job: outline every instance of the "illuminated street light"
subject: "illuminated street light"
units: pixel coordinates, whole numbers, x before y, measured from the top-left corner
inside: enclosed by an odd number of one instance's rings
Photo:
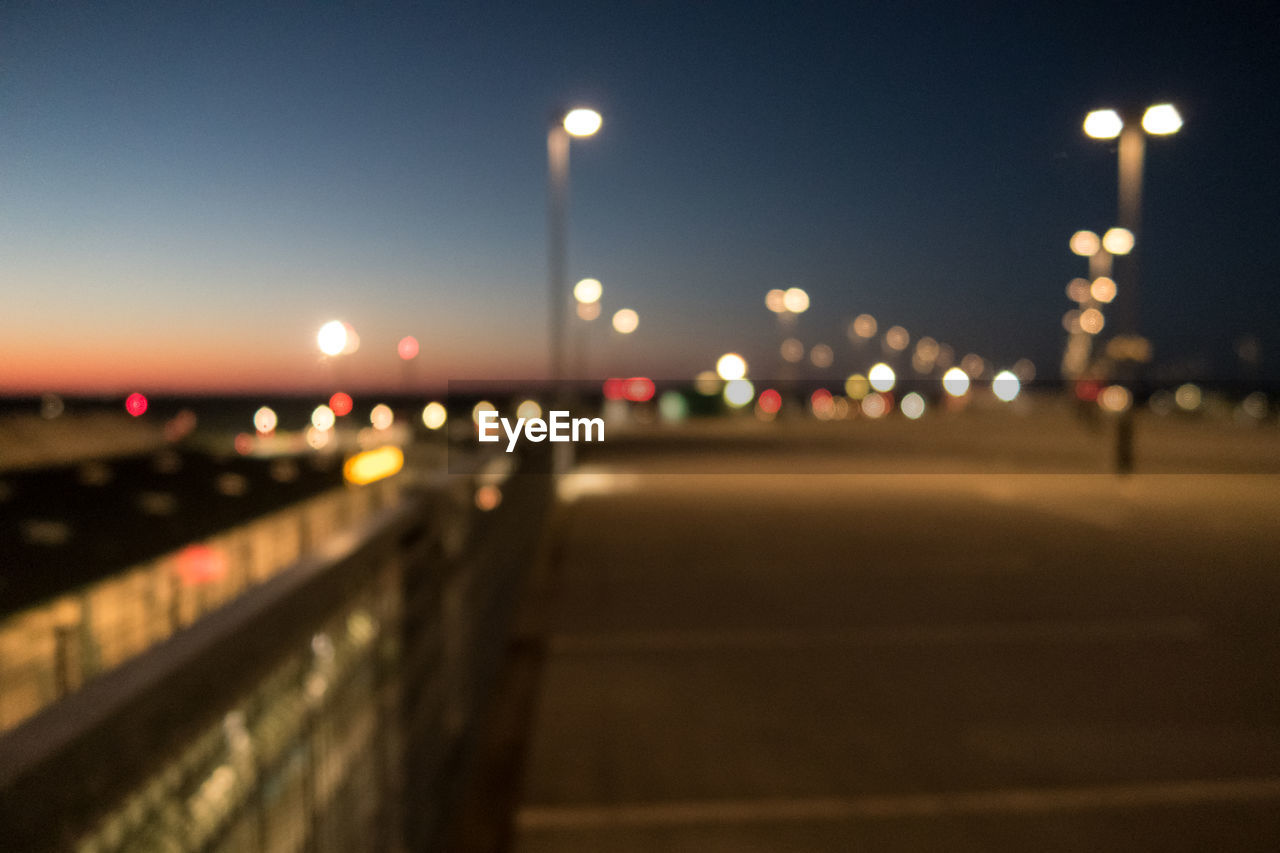
[[[1165,104],[1152,105],[1145,112],[1142,119],[1142,126],[1147,133],[1155,135],[1167,135],[1175,133],[1182,127],[1182,119],[1176,108],[1171,104]]]
[[[1134,247],[1135,241],[1133,233],[1126,228],[1114,227],[1105,232],[1101,242],[1106,251],[1113,255],[1128,255]]]
[[[1087,230],[1081,230],[1072,235],[1069,245],[1072,252],[1079,256],[1090,257],[1096,254],[1102,245],[1097,234]]]
[[[1085,133],[1092,138],[1099,139],[1113,139],[1120,135],[1123,128],[1123,122],[1117,111],[1110,109],[1090,111],[1086,117],[1083,125]]]
[[[594,135],[600,128],[602,124],[602,116],[594,110],[583,108],[570,110],[565,116],[562,123],[565,130],[571,135],[579,138]]]
[[[600,114],[591,109],[577,108],[555,116],[550,124],[547,138],[549,203],[548,208],[548,249],[550,366],[552,379],[557,383],[562,379],[564,371],[564,349],[563,330],[567,306],[564,298],[567,251],[567,221],[570,139],[592,136],[600,129],[602,122]]]
[[[596,303],[601,299],[603,287],[600,281],[593,278],[584,278],[575,285],[573,293],[576,301],[585,304],[591,304]]]

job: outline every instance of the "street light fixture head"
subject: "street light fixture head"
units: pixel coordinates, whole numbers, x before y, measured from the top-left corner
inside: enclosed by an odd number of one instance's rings
[[[1102,239],[1102,245],[1111,255],[1125,255],[1132,251],[1135,244],[1135,238],[1132,232],[1124,228],[1117,227],[1107,230]]]
[[[599,280],[592,278],[584,278],[575,285],[573,293],[576,300],[580,303],[594,303],[599,301],[602,295],[602,285]]]
[[[564,117],[563,124],[566,131],[573,136],[580,137],[590,136],[596,133],[602,125],[602,116],[592,109],[580,108],[569,111]]]
[[[1085,133],[1092,138],[1099,139],[1112,139],[1119,135],[1123,127],[1123,122],[1117,111],[1110,109],[1090,111],[1087,115],[1083,125]]]
[[[1180,129],[1183,123],[1182,119],[1176,108],[1171,104],[1166,103],[1151,106],[1145,112],[1142,119],[1142,126],[1147,133],[1155,135],[1167,135],[1175,133]]]
[[[1084,257],[1091,257],[1099,251],[1101,245],[1097,234],[1087,230],[1082,230],[1074,233],[1069,242],[1070,249],[1074,254]]]

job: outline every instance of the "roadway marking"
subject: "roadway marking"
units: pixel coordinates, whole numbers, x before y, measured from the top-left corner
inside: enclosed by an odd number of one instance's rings
[[[1173,781],[1050,788],[1018,788],[968,792],[844,797],[774,798],[522,807],[515,816],[518,828],[533,831],[639,827],[674,827],[707,824],[738,824],[815,821],[881,820],[999,814],[1028,814],[1175,806],[1191,806],[1217,803],[1280,800],[1280,777]]]
[[[827,648],[991,644],[999,645],[1035,642],[1089,643],[1122,640],[1160,640],[1193,641],[1204,639],[1206,632],[1204,624],[1192,618],[1157,620],[1095,620],[1085,621],[1053,620],[942,625],[921,625],[915,624],[827,630],[785,629],[667,630],[553,634],[548,640],[548,649],[555,653],[668,652],[730,650],[803,650]]]

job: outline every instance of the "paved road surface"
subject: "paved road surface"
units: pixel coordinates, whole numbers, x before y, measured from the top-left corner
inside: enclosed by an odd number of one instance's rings
[[[918,475],[796,475],[784,449],[750,459],[750,474],[671,474],[671,461],[617,458],[586,467],[563,484],[569,498],[551,561],[537,581],[546,650],[515,827],[517,851],[989,851],[1280,850],[1280,480],[1272,476]],[[707,451],[685,470],[723,471],[729,463]]]

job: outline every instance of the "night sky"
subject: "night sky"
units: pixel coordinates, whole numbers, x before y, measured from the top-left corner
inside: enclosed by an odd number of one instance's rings
[[[1141,319],[1162,364],[1228,377],[1237,367],[1232,344],[1245,334],[1258,338],[1267,376],[1280,364],[1280,183],[1277,166],[1280,17],[1275,4],[1169,5],[914,4],[687,2],[633,3],[164,4],[5,2],[0,16],[0,391],[249,390],[396,386],[403,378],[394,343],[407,333],[423,342],[413,381],[427,387],[462,378],[517,379],[546,375],[546,125],[555,106],[591,105],[605,116],[600,134],[572,144],[569,278],[601,278],[606,312],[634,307],[642,324],[629,340],[595,322],[592,355],[600,368],[665,377],[689,377],[727,350],[744,352],[758,375],[777,363],[777,328],[763,301],[768,288],[800,285],[812,296],[799,337],[836,348],[835,376],[854,366],[844,326],[861,311],[1006,365],[1025,355],[1056,376],[1067,282],[1086,268],[1066,247],[1072,231],[1115,224],[1115,146],[1085,138],[1080,123],[1091,108],[1172,101],[1184,115],[1182,132],[1148,142],[1142,259]],[[363,345],[335,374],[315,350],[315,330],[334,317],[352,323]]]

